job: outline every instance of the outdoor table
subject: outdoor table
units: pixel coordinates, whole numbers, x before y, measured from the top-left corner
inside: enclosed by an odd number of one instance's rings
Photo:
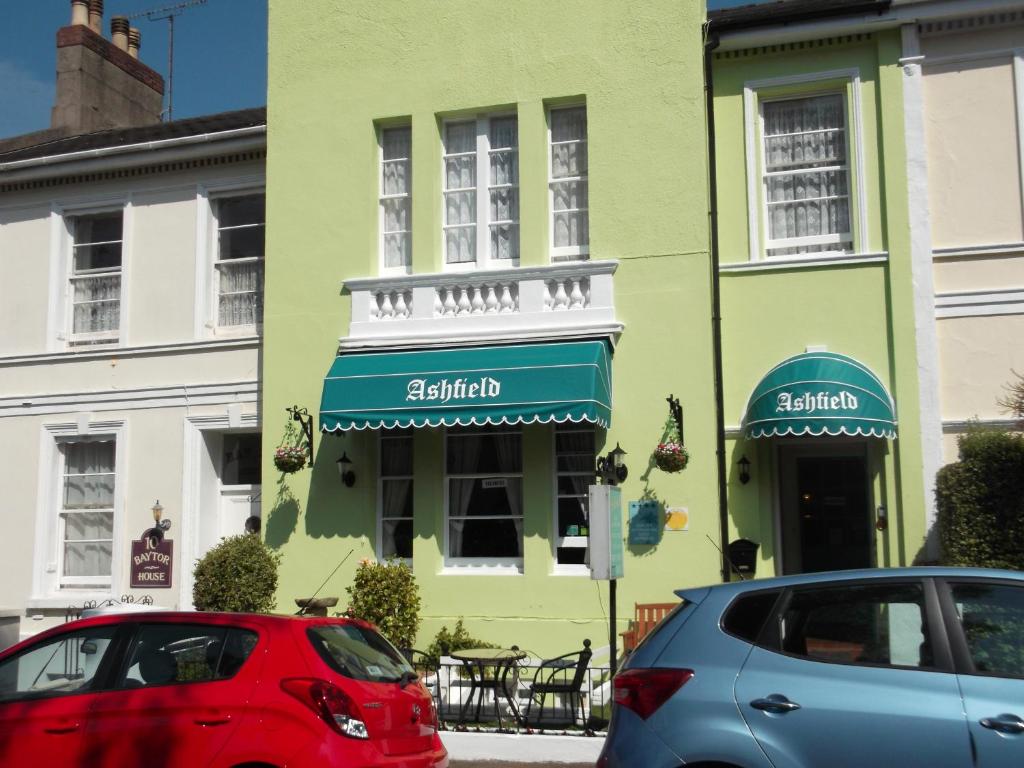
[[[451,657],[461,662],[470,675],[470,691],[460,710],[459,723],[464,724],[467,711],[472,705],[475,692],[477,700],[476,705],[475,720],[479,723],[484,691],[493,689],[499,730],[502,726],[499,696],[503,692],[515,720],[519,721],[518,707],[508,690],[506,684],[509,673],[518,661],[527,656],[514,645],[511,649],[489,648],[466,649],[451,652]],[[485,672],[489,666],[493,671],[493,676],[489,677]]]

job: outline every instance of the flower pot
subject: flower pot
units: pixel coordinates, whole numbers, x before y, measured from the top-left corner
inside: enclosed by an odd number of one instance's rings
[[[659,444],[656,448],[653,455],[656,466],[661,470],[668,473],[673,473],[681,471],[687,467],[689,460],[689,453],[682,444],[673,442]]]
[[[274,463],[276,468],[283,473],[293,473],[302,469],[306,463],[306,449],[295,446],[290,446],[277,449],[274,456]]]

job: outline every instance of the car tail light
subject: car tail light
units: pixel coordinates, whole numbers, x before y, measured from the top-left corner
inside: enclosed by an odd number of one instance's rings
[[[356,703],[338,687],[324,680],[309,678],[289,678],[281,681],[281,689],[308,707],[324,721],[330,728],[343,735],[360,739],[368,739],[368,733]]]
[[[613,679],[613,696],[614,702],[633,711],[643,719],[647,719],[652,714],[680,688],[694,676],[694,671],[689,669],[667,669],[663,668],[625,670]]]

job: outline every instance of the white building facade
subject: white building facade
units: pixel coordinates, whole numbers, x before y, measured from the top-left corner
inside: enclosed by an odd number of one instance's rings
[[[260,510],[260,419],[258,410],[264,243],[265,110],[259,109],[67,138],[0,154],[0,482],[7,492],[0,508],[0,559],[4,564],[0,606],[20,616],[23,637],[64,618],[65,611],[92,602],[151,599],[157,606],[190,609],[194,561],[224,536],[243,532]],[[174,543],[168,587],[131,589],[131,543],[153,527],[156,501],[171,524],[164,538]]]

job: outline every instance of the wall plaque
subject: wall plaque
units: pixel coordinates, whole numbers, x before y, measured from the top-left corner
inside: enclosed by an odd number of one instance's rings
[[[172,584],[173,550],[173,541],[143,534],[142,539],[132,541],[131,549],[130,588],[170,588]]]

